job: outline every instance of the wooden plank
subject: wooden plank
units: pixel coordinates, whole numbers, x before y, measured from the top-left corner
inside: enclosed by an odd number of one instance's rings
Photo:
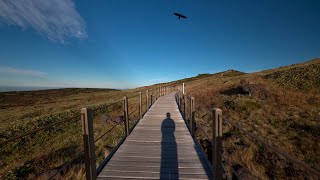
[[[139,122],[135,128],[120,147],[98,176],[99,179],[211,179],[212,175],[211,166],[209,167],[206,161],[205,156],[198,145],[194,142],[182,117],[175,101],[174,93],[172,93],[161,97],[154,103],[150,109]]]
[[[110,179],[114,177],[125,178],[129,178],[131,177],[143,179],[151,179],[155,178],[162,179],[178,179],[182,178],[189,179],[208,179],[208,176],[205,174],[196,174],[194,173],[182,174],[178,172],[174,171],[171,170],[173,169],[168,169],[167,173],[153,172],[138,172],[114,171],[102,171],[99,176],[100,177],[110,178]]]

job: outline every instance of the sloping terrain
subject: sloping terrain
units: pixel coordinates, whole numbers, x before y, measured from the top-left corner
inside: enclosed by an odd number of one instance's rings
[[[319,170],[320,164],[320,94],[320,59],[316,59],[305,63],[249,74],[245,74],[231,77],[225,76],[212,76],[201,80],[188,82],[186,87],[188,95],[195,96],[196,101],[197,121],[201,123],[207,124],[206,131],[211,134],[211,108],[218,107],[223,110],[224,117],[238,123],[243,127],[266,141],[272,145],[307,163],[313,167]],[[251,139],[228,125],[224,125],[224,151],[225,155],[232,164],[234,169],[247,178],[249,177],[262,179],[305,178],[311,177],[300,168],[294,165],[284,158],[270,151],[256,143]]]
[[[131,96],[159,86],[174,85],[180,86],[185,82],[187,94],[195,97],[196,111],[196,122],[205,125],[205,131],[211,134],[211,111],[214,106],[222,109],[224,117],[238,123],[246,129],[265,140],[272,145],[319,169],[320,165],[320,88],[319,84],[320,64],[320,58],[305,63],[294,65],[247,74],[234,70],[213,74],[201,74],[197,76],[176,81],[128,90],[94,89],[68,89],[22,92],[0,93],[0,140],[4,141],[12,137],[63,119],[72,118],[76,120],[49,129],[11,143],[1,148],[0,153],[0,179],[9,178],[13,179],[26,178],[33,179],[39,176],[46,177],[54,172],[59,172],[56,168],[70,161],[72,156],[80,152],[82,148],[81,131],[81,124],[79,114],[81,106],[96,107],[95,128],[95,136],[102,134],[114,124],[113,120],[123,113],[121,102],[109,109],[104,109],[105,113],[101,113],[101,106],[121,100],[125,96]],[[237,173],[245,179],[258,179],[311,178],[308,174],[285,159],[261,146],[245,135],[228,125],[224,125],[224,154],[232,164]],[[123,126],[119,127],[109,136],[96,144],[98,161],[101,162],[107,150],[115,146],[123,134]],[[81,165],[77,164],[63,178],[82,179],[84,173]],[[137,96],[130,103],[130,107],[136,107],[138,102]],[[206,139],[199,133],[199,138]],[[137,114],[131,116],[137,119]]]

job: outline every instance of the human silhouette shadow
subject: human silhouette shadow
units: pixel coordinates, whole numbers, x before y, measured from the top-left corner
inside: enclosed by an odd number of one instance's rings
[[[160,179],[179,179],[178,161],[177,146],[174,133],[175,129],[175,123],[171,118],[170,112],[166,113],[166,119],[163,120],[161,128],[162,133],[161,150],[161,162],[160,175]]]

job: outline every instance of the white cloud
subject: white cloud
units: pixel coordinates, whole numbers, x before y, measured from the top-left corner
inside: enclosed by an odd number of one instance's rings
[[[47,75],[47,73],[39,71],[30,70],[24,69],[18,69],[10,67],[6,67],[0,66],[0,73],[12,75],[17,75],[30,76],[39,77],[43,77]]]
[[[10,25],[18,26],[24,29],[32,28],[41,34],[52,40],[57,41],[63,43],[69,38],[74,38],[83,39],[87,37],[87,34],[85,28],[85,22],[76,10],[75,5],[72,0],[0,0],[0,21]]]

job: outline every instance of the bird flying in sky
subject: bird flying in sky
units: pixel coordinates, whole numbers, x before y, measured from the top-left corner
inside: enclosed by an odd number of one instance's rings
[[[174,13],[174,16],[175,14],[178,18],[179,19],[183,18],[187,18],[187,17],[179,13]]]

